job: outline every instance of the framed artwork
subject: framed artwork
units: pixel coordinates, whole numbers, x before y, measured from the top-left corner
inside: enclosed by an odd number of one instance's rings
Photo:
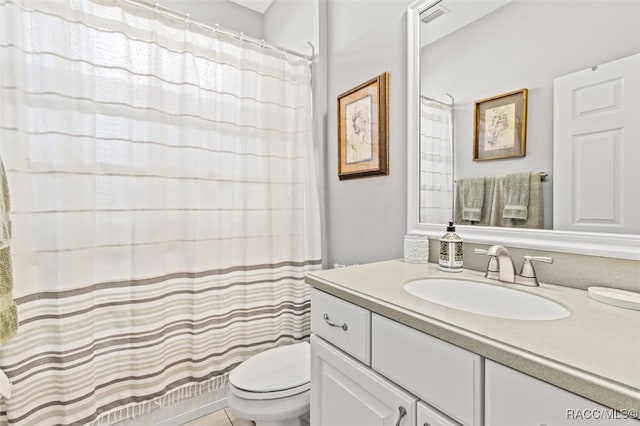
[[[480,100],[475,102],[474,144],[473,157],[474,161],[499,159],[515,157],[524,157],[526,153],[527,88]]]
[[[338,176],[340,180],[377,175],[388,175],[388,73],[386,72],[338,96],[337,104],[338,120]]]

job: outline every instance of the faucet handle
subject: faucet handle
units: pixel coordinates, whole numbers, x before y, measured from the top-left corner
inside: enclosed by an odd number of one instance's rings
[[[518,283],[520,284],[532,286],[537,286],[539,285],[534,267],[533,266],[532,261],[553,264],[553,258],[544,256],[533,256],[525,255],[523,264],[518,279]]]
[[[480,249],[476,248],[473,253],[477,254],[488,255],[490,257],[485,275],[486,278],[498,280],[499,276],[499,266],[497,258],[495,255],[490,255],[488,254],[488,250],[484,249]]]
[[[553,257],[541,256],[533,256],[525,255],[524,258],[525,262],[535,261],[552,264],[554,260],[553,261]]]

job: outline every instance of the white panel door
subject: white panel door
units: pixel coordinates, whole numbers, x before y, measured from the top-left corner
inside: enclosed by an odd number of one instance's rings
[[[417,399],[388,381],[315,335],[311,335],[312,368],[311,373],[311,426],[415,426]]]
[[[631,56],[554,79],[554,229],[578,231],[635,234],[640,233],[640,132],[640,53]]]

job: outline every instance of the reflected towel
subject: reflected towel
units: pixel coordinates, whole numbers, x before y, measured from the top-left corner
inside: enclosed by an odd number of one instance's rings
[[[461,211],[462,219],[471,222],[480,222],[482,217],[482,208],[484,203],[485,183],[485,178],[483,177],[477,178],[459,179],[457,183],[457,188],[460,193]]]
[[[490,225],[495,186],[496,177],[485,177],[483,201],[481,212],[481,217],[480,221],[474,221],[464,220],[462,216],[462,204],[460,191],[456,189],[456,196],[454,214],[454,220],[456,224],[473,225],[488,226]]]
[[[16,334],[18,324],[17,313],[17,308],[12,296],[13,284],[12,266],[10,248],[11,234],[10,207],[9,190],[3,163],[0,158],[0,345]]]
[[[495,178],[495,186],[493,192],[493,200],[491,204],[489,226],[528,228],[541,229],[543,225],[542,185],[540,175],[536,173],[529,173],[529,185],[528,214],[526,220],[507,218],[502,217],[505,206],[504,186],[506,177],[499,177]]]
[[[504,219],[514,219],[527,220],[528,214],[530,184],[531,173],[519,173],[515,174],[509,174],[504,177],[504,207],[502,215]]]

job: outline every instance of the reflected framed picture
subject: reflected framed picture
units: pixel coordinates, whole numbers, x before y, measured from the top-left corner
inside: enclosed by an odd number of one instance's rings
[[[339,95],[337,100],[338,126],[338,176],[340,180],[369,176],[382,175],[388,175],[388,73],[386,72],[350,90]]]
[[[475,102],[474,142],[473,155],[473,161],[500,159],[515,157],[524,157],[526,153],[527,88],[484,99]]]

